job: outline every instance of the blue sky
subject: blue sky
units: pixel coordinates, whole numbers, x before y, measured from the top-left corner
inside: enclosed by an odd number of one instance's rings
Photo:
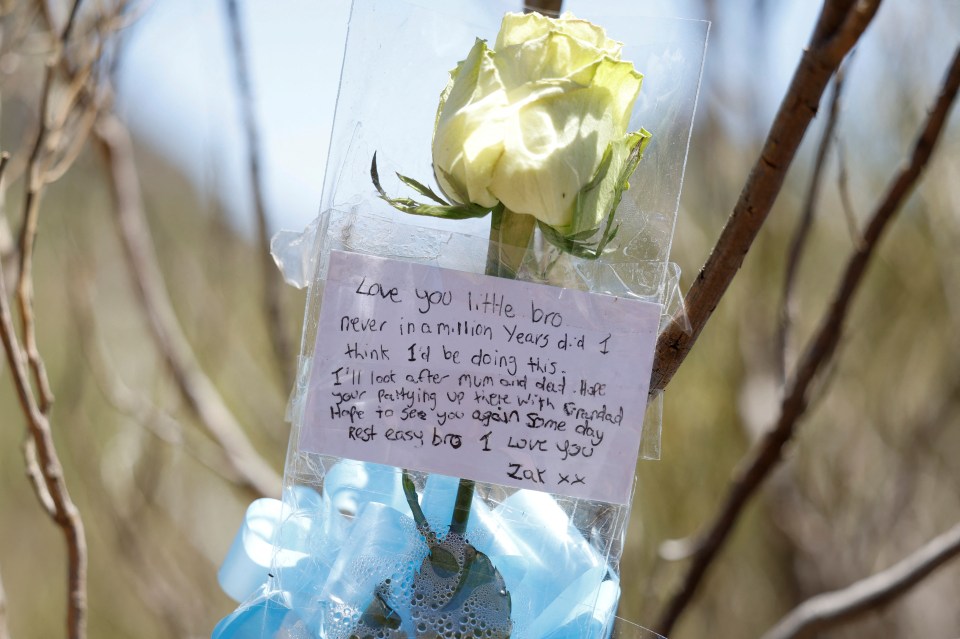
[[[237,103],[223,1],[155,0],[130,34],[120,78],[120,109],[138,137],[175,162],[205,192],[217,194],[242,228],[251,228],[250,195],[246,181],[246,153]],[[267,200],[274,227],[303,228],[318,212],[350,4],[349,0],[261,0],[240,2],[247,40],[257,118],[260,127]],[[707,82],[701,95],[699,114],[706,99],[716,107],[722,122],[736,137],[763,133],[781,97],[815,19],[820,4],[806,0],[779,0],[767,3],[770,14],[764,34],[757,36],[749,11],[755,0],[720,2],[707,53]],[[896,64],[930,69],[929,78],[911,76],[920,85],[934,85],[960,30],[960,0],[932,2],[923,19],[930,27],[922,47],[908,48],[915,37],[905,33],[904,23],[917,20],[916,5],[903,1],[886,2],[873,28],[883,36],[865,43],[855,62],[873,72],[858,72],[862,91],[876,91],[876,78],[882,78],[892,42],[903,41]],[[678,0],[668,3],[641,0],[567,0],[564,8],[637,12],[686,18],[705,18],[700,0]],[[414,0],[417,5],[482,17],[516,7],[519,3],[506,0]],[[743,117],[743,96],[750,96],[758,118]],[[756,42],[761,42],[766,55],[756,56]]]

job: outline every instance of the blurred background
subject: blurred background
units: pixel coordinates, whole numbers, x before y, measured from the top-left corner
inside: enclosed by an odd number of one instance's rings
[[[349,8],[348,0],[211,1],[157,0],[118,7],[112,0],[83,2],[66,48],[54,45],[71,12],[66,2],[0,1],[0,146],[11,154],[0,192],[0,254],[8,293],[17,286],[20,230],[32,201],[40,204],[33,272],[36,338],[55,400],[49,415],[65,478],[85,524],[89,549],[90,637],[201,637],[235,607],[216,584],[216,572],[249,502],[281,475],[289,430],[283,416],[297,360],[305,295],[284,285],[263,249],[263,238],[282,228],[303,229],[318,213]],[[960,520],[960,129],[954,113],[922,181],[883,241],[854,307],[841,347],[778,471],[745,513],[671,638],[755,638],[809,596],[849,585],[896,562]],[[641,462],[623,566],[622,617],[652,626],[685,567],[686,540],[712,518],[738,462],[776,418],[783,377],[778,339],[787,248],[806,203],[835,85],[829,89],[778,200],[737,278],[665,395],[662,460]],[[809,245],[797,272],[785,352],[788,371],[817,324],[862,226],[906,156],[960,38],[960,0],[887,0],[844,68],[842,90],[824,162]],[[672,254],[689,286],[734,206],[817,18],[820,4],[799,0],[686,0],[672,3],[642,3],[649,14],[709,20],[712,25]],[[0,570],[7,609],[0,605],[0,633],[18,639],[61,636],[64,628],[66,555],[61,532],[42,511],[28,481],[22,448],[27,431],[7,361],[0,362]],[[898,601],[818,637],[960,638],[960,560],[942,568]],[[420,0],[414,3],[447,11],[502,10],[498,5]],[[237,81],[238,51],[242,52],[246,92]]]

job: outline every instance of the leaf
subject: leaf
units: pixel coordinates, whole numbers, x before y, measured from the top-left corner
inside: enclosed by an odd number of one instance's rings
[[[438,639],[449,636],[468,637],[483,637],[491,639],[509,639],[512,631],[511,610],[511,598],[501,574],[493,565],[489,557],[467,542],[465,536],[451,532],[442,542],[432,548],[430,553],[424,560],[414,580],[414,595],[412,603],[412,612],[417,630],[416,639]],[[471,610],[483,609],[483,626],[475,625],[474,616],[470,614]],[[455,628],[454,635],[449,634],[450,623]]]
[[[404,213],[458,220],[482,217],[488,214],[493,209],[473,204],[448,204],[430,188],[411,178],[397,174],[401,181],[422,195],[431,199],[439,204],[426,204],[420,203],[410,198],[392,198],[384,190],[381,185],[376,162],[376,153],[374,153],[371,165],[371,178],[380,198],[398,210]]]
[[[403,470],[402,483],[406,499],[416,522],[429,547],[429,551],[414,578],[412,608],[416,631],[416,639],[437,639],[450,636],[450,624],[466,624],[459,633],[451,635],[468,639],[482,636],[487,639],[509,639],[512,631],[511,610],[511,598],[503,578],[489,558],[468,542],[464,534],[473,491],[473,483],[469,481],[459,489],[450,532],[441,542],[430,527],[419,504],[414,483],[408,472]],[[471,610],[484,609],[483,628],[470,626]]]
[[[361,617],[357,625],[349,635],[349,639],[376,639],[377,637],[391,639],[408,639],[408,634],[400,629],[402,621],[400,617],[387,601],[385,593],[389,584],[385,582],[379,585],[374,593],[374,598]]]

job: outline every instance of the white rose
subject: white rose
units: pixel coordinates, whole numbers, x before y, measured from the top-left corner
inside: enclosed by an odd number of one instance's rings
[[[649,135],[646,131],[627,133],[627,125],[643,79],[630,62],[619,60],[622,44],[607,37],[603,29],[567,14],[556,20],[535,13],[505,15],[493,50],[479,39],[466,58],[451,73],[451,81],[441,96],[433,144],[434,169],[441,188],[455,202],[491,208],[501,203],[513,213],[530,214],[565,237],[597,229],[616,206]]]

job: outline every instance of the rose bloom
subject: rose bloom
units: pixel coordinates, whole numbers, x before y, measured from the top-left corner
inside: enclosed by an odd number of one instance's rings
[[[596,228],[610,211],[611,199],[603,194],[577,199],[583,188],[597,180],[602,165],[609,169],[611,153],[614,167],[620,166],[632,147],[649,135],[645,132],[626,133],[632,109],[643,79],[630,62],[620,60],[622,44],[607,37],[603,29],[568,13],[556,20],[533,13],[505,15],[493,50],[479,39],[465,59],[451,73],[451,80],[441,96],[433,144],[434,171],[442,189],[453,201],[491,207],[501,203],[512,212],[530,215],[565,234]]]

